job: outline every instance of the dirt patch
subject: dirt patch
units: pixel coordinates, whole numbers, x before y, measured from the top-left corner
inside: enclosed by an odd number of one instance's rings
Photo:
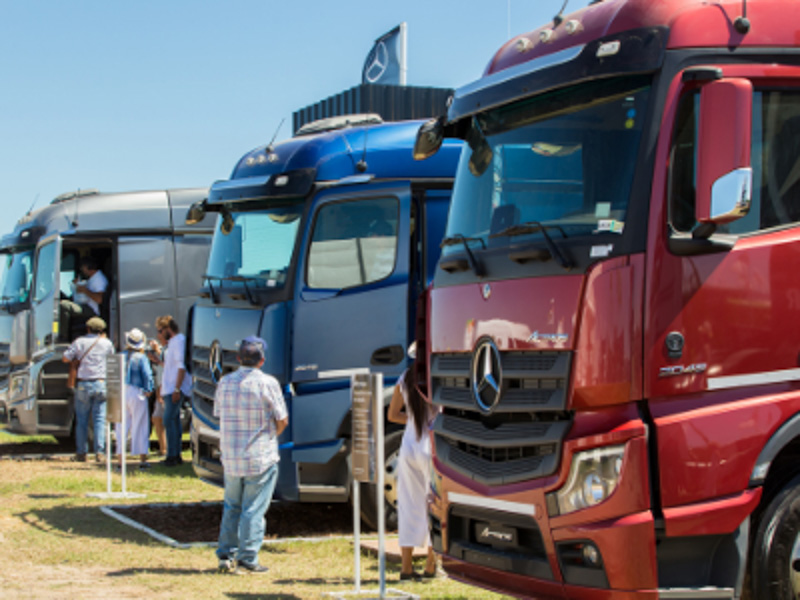
[[[180,543],[214,542],[218,539],[222,510],[222,503],[189,503],[177,505],[138,505],[115,509],[118,513],[168,537]],[[353,533],[353,522],[352,507],[348,504],[316,504],[272,503],[267,514],[267,529],[265,537],[269,539],[301,537],[321,537],[335,535],[347,535]]]

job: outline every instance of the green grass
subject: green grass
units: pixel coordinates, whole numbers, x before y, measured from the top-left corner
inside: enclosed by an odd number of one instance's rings
[[[86,492],[106,491],[106,472],[103,464],[70,462],[67,458],[27,461],[0,458],[0,561],[13,567],[0,575],[3,598],[145,598],[149,600],[168,598],[299,599],[324,597],[325,592],[353,590],[353,540],[345,538],[316,542],[295,542],[264,546],[260,560],[271,568],[267,576],[236,576],[215,574],[216,560],[211,546],[176,550],[100,512],[102,504],[220,501],[223,490],[202,483],[194,476],[190,464],[171,469],[155,466],[149,472],[128,477],[128,491],[147,494],[144,499],[108,500],[87,497]],[[443,578],[423,583],[398,582],[399,564],[387,564],[387,585],[414,593],[423,598],[456,599],[496,599],[500,596]],[[365,554],[361,558],[362,589],[375,589],[378,584],[378,566],[376,558]],[[0,430],[0,443],[32,441],[32,437],[15,437]],[[115,490],[121,489],[118,475],[111,479]],[[48,436],[33,436],[36,441]]]

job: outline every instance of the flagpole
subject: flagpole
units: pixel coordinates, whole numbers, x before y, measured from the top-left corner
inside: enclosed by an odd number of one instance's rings
[[[407,23],[403,21],[400,25],[400,71],[399,84],[404,87],[407,83]]]

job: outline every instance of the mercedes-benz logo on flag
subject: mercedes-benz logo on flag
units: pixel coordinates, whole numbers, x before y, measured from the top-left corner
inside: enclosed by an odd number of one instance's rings
[[[223,368],[222,363],[222,349],[218,340],[215,340],[212,344],[210,349],[208,365],[212,380],[215,384],[218,383],[222,375]]]
[[[386,71],[389,63],[389,53],[385,43],[381,41],[374,45],[365,62],[364,75],[364,79],[369,83],[374,83],[380,80]]]
[[[493,341],[489,338],[484,338],[478,342],[472,358],[471,373],[473,395],[478,406],[483,412],[490,413],[496,406],[502,394],[502,366],[500,353]]]

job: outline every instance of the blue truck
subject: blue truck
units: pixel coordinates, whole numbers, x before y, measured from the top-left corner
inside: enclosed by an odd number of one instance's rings
[[[264,369],[282,383],[290,415],[289,427],[281,436],[281,467],[276,493],[283,500],[307,502],[346,502],[350,499],[351,481],[349,454],[351,434],[350,376],[366,369],[384,374],[386,407],[393,384],[408,364],[406,348],[415,337],[416,301],[434,275],[462,142],[450,139],[431,161],[413,161],[412,150],[420,121],[384,123],[379,116],[366,114],[335,117],[307,124],[290,140],[257,148],[240,158],[229,180],[215,182],[207,199],[194,205],[186,216],[189,224],[212,212],[220,213],[201,293],[193,310],[189,334],[192,346],[191,367],[194,376],[192,433],[193,465],[199,478],[221,486],[223,482],[218,423],[213,414],[214,393],[219,377],[237,368],[236,349],[239,341],[250,335],[260,335],[270,345]],[[402,431],[387,428],[384,500],[390,525],[396,499],[393,472]],[[362,518],[368,526],[375,526],[381,495],[372,485],[362,493]]]

